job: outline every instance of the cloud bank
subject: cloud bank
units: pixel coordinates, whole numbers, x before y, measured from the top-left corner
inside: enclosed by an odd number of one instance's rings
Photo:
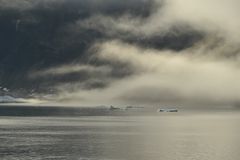
[[[233,106],[240,103],[240,89],[238,84],[240,79],[239,52],[240,21],[238,19],[239,12],[238,7],[240,3],[236,0],[205,0],[197,2],[189,0],[143,0],[139,1],[133,0],[128,1],[104,0],[99,1],[91,0],[87,2],[80,0],[60,1],[26,0],[21,2],[13,1],[0,1],[0,7],[6,14],[0,17],[1,23],[6,25],[0,30],[5,30],[9,40],[1,40],[1,43],[8,43],[0,50],[6,52],[0,56],[2,68],[0,73],[2,86],[12,86],[15,92],[23,93],[23,91],[34,90],[34,96],[40,98],[51,91],[52,96],[44,99],[55,102],[66,102],[66,104],[93,105],[106,104],[126,105],[130,104],[151,106],[165,104],[196,106]],[[24,83],[15,83],[18,78]],[[21,17],[15,14],[20,13]],[[20,73],[17,77],[15,73]]]
[[[90,101],[99,103],[100,102],[105,104],[110,103],[140,105],[138,104],[147,105],[174,104],[191,105],[233,105],[238,103],[240,89],[238,85],[240,78],[240,71],[238,61],[222,59],[208,58],[192,51],[191,49],[182,51],[176,54],[176,52],[167,50],[163,51],[148,49],[144,49],[118,41],[113,41],[100,44],[97,45],[98,49],[97,55],[99,59],[112,62],[113,63],[126,63],[130,69],[134,70],[134,74],[123,79],[115,81],[107,88],[99,90],[81,90],[69,93],[62,90],[60,98],[74,102],[77,98],[75,97],[81,97],[82,104]]]

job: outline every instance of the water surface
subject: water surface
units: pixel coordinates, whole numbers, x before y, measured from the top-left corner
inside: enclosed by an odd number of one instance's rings
[[[0,117],[0,160],[39,160],[43,159],[50,160],[238,160],[240,156],[239,147],[240,149],[240,114],[235,112],[213,112],[209,113],[205,112],[198,113],[154,113],[148,116],[140,115],[119,115],[111,114],[100,116],[77,116],[73,117],[69,116],[33,116],[29,117],[19,116],[4,116]]]

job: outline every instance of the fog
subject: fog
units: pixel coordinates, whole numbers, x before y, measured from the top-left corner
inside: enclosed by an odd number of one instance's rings
[[[49,49],[41,49],[37,55],[42,55],[40,60],[36,60],[23,68],[25,80],[35,85],[16,85],[14,89],[17,93],[19,88],[34,89],[34,98],[41,99],[50,103],[59,103],[85,105],[113,104],[118,105],[143,105],[150,106],[162,104],[171,104],[185,106],[234,106],[240,103],[240,90],[239,85],[240,75],[239,50],[240,23],[238,19],[240,3],[236,0],[204,0],[199,2],[188,0],[156,0],[119,2],[114,0],[88,1],[84,9],[82,0],[60,1],[39,1],[0,1],[1,8],[18,10],[22,13],[30,14],[27,19],[25,16],[18,18],[23,20],[17,22],[19,32],[24,32],[24,23],[28,23],[31,16],[31,23],[37,24],[44,21],[34,14],[35,10],[44,9],[45,14],[61,13],[63,22],[57,21],[51,26],[51,20],[43,22],[50,28],[54,28],[56,32],[50,39],[47,45]],[[9,75],[9,70],[4,70],[2,76]],[[74,6],[75,12],[70,14],[69,9]],[[34,48],[30,48],[29,54],[34,52]],[[49,97],[44,95],[49,94],[49,90],[53,91]],[[10,85],[3,79],[2,84]],[[50,34],[50,30],[44,29],[43,34],[47,30]],[[23,58],[29,60],[29,55]],[[23,55],[24,49],[19,52]],[[52,4],[58,4],[58,8]]]

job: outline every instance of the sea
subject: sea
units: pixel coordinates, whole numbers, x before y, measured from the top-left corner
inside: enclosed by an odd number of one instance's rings
[[[149,111],[146,113],[140,109],[124,110],[110,110],[107,108],[77,108],[57,107],[21,107],[17,106],[13,107],[5,106],[0,106],[0,159],[3,160],[239,160],[240,156],[240,111],[192,111],[180,110],[176,113],[160,113],[155,110]]]

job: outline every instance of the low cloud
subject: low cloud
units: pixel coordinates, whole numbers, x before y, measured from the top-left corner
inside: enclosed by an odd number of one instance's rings
[[[137,104],[153,105],[166,103],[169,104],[173,103],[180,104],[190,104],[201,105],[205,104],[212,105],[221,105],[234,104],[238,102],[240,98],[238,83],[240,79],[240,71],[238,62],[233,60],[219,59],[212,58],[208,60],[205,56],[201,56],[192,52],[187,51],[183,51],[177,54],[172,51],[161,51],[148,49],[144,49],[117,41],[105,42],[107,43],[98,44],[98,58],[101,59],[113,62],[123,62],[134,68],[135,74],[125,79],[113,82],[108,88],[100,90],[82,91],[70,93],[66,92],[60,95],[64,97],[64,98],[74,102],[75,97],[80,97],[82,103],[90,102],[94,104],[103,103]]]
[[[226,38],[230,38],[227,40],[234,41],[232,40],[239,42],[239,33],[240,35],[239,29],[240,23],[238,19],[240,12],[238,8],[239,4],[240,4],[238,0],[224,0],[220,1],[214,0],[205,0],[196,2],[189,0],[169,0],[169,5],[165,6],[167,7],[166,16],[175,21],[180,21],[188,23],[196,28],[202,29],[209,32],[218,33]]]
[[[32,71],[29,76],[31,78],[35,78],[47,76],[62,75],[74,73],[83,72],[87,72],[93,74],[104,74],[106,75],[110,73],[112,69],[106,66],[97,66],[99,67],[88,65],[77,65],[69,64],[71,65],[66,65],[50,68],[40,71]]]
[[[151,36],[155,34],[161,34],[163,35],[171,33],[173,27],[179,28],[183,31],[189,27],[199,31],[202,31],[206,33],[213,33],[217,36],[227,38],[228,41],[234,41],[239,42],[239,31],[240,23],[238,19],[240,12],[238,8],[239,4],[239,0],[224,0],[220,1],[214,0],[205,0],[197,2],[189,0],[155,0],[155,8],[153,8],[150,16],[146,18],[137,17],[127,14],[117,18],[112,18],[114,17],[104,15],[100,15],[94,16],[84,21],[80,24],[88,28],[93,28],[97,30],[101,30],[105,33],[111,35],[125,33],[138,35],[145,36]]]
[[[170,103],[188,105],[231,105],[238,104],[240,100],[238,83],[240,79],[239,75],[240,69],[239,65],[240,55],[239,39],[240,33],[239,29],[240,25],[238,18],[240,12],[238,8],[239,4],[238,0],[204,0],[197,2],[189,0],[131,0],[127,2],[123,2],[112,0],[91,0],[86,2],[81,0],[59,1],[53,0],[49,1],[41,0],[6,1],[2,0],[0,4],[1,9],[19,10],[12,15],[10,10],[6,14],[12,21],[0,16],[4,22],[3,33],[10,36],[6,39],[1,39],[1,42],[8,42],[5,48],[0,48],[4,52],[0,75],[3,86],[19,88],[19,86],[29,88],[46,88],[42,93],[33,93],[37,95],[47,94],[47,90],[54,90],[54,96],[50,96],[48,100],[80,104],[123,104],[152,105]],[[13,40],[16,47],[10,46]],[[15,81],[22,78],[19,84]],[[16,72],[20,75],[15,76]]]

